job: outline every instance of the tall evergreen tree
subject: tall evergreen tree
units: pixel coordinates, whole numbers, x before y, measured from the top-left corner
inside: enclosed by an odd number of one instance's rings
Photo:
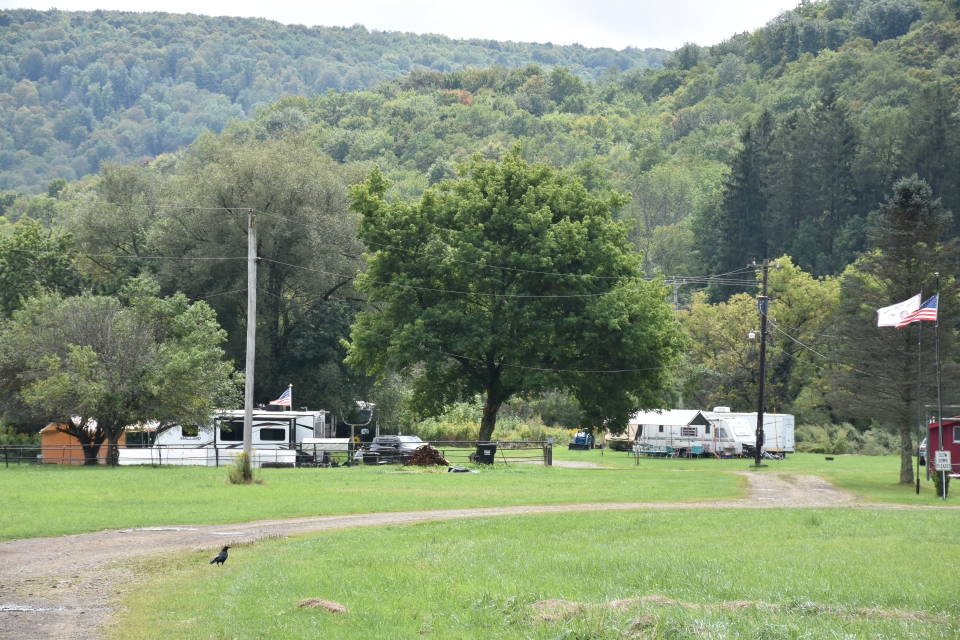
[[[755,124],[747,126],[741,136],[741,148],[733,160],[730,175],[726,181],[724,197],[719,211],[715,231],[717,235],[714,273],[725,273],[741,269],[752,259],[762,259],[768,255],[769,210],[768,204],[766,166],[768,162],[774,123],[772,115],[765,111]],[[726,297],[733,292],[724,292]]]
[[[958,253],[957,240],[944,241],[952,223],[952,213],[943,209],[926,182],[914,176],[897,181],[893,195],[883,205],[869,232],[873,250],[860,256],[844,273],[841,284],[841,304],[834,333],[839,339],[833,355],[838,365],[833,374],[834,392],[831,398],[834,413],[843,418],[871,418],[896,428],[901,438],[901,483],[913,483],[911,458],[914,450],[911,436],[916,427],[917,403],[930,403],[934,398],[932,340],[925,340],[925,384],[919,399],[917,395],[917,324],[903,329],[876,326],[876,309],[911,298],[924,287],[925,296],[932,295],[933,273],[941,273],[940,319],[941,354],[949,355],[955,342],[954,327],[960,314],[957,297],[959,289],[955,276]],[[945,361],[945,391],[956,387],[950,382],[957,379],[957,369]]]
[[[929,184],[935,197],[943,199],[947,207],[954,208],[960,206],[960,197],[956,177],[960,162],[958,154],[957,121],[953,115],[958,105],[952,97],[945,95],[939,83],[934,87],[927,87],[912,106],[909,121],[911,125],[907,142],[905,173],[915,173]],[[953,229],[957,230],[955,219]]]

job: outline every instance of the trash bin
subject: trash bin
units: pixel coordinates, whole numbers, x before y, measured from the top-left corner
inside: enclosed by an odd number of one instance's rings
[[[476,458],[476,462],[479,464],[494,464],[497,447],[497,443],[481,443],[477,445]]]

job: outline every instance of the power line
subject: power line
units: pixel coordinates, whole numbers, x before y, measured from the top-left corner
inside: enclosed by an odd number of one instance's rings
[[[367,281],[379,285],[393,287],[441,293],[448,293],[462,295],[501,298],[536,299],[581,298],[600,297],[615,294],[616,290],[600,293],[556,295],[522,294],[502,294],[482,292],[475,292],[424,287],[372,280]],[[304,270],[350,279],[355,279],[356,277],[293,264],[261,257],[260,260]]]
[[[456,359],[462,359],[485,364],[519,369],[558,373],[608,374],[621,373],[632,373],[649,371],[668,370],[678,368],[683,364],[676,365],[669,367],[660,367],[614,370],[582,370],[562,369],[543,367],[534,367],[504,363],[496,363],[477,358],[436,349],[432,349],[421,344],[417,348],[425,351],[437,353]],[[350,330],[359,330],[389,340],[391,337],[353,325]],[[289,300],[258,287],[258,291],[283,300]],[[334,318],[314,310],[312,312],[329,320],[340,321]],[[303,304],[310,304],[311,301]]]
[[[179,260],[205,260],[212,261],[235,260],[245,260],[245,257],[201,257],[179,256],[147,256],[132,254],[94,254],[71,252],[60,252],[40,250],[31,250],[25,249],[11,248],[7,250],[28,253],[82,257],[99,258],[138,259]]]

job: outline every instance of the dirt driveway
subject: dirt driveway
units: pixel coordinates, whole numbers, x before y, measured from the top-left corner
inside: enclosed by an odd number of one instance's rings
[[[31,538],[0,543],[0,638],[37,639],[98,638],[126,585],[136,578],[120,561],[129,558],[189,550],[216,549],[232,542],[247,542],[302,533],[355,527],[405,524],[448,519],[547,513],[655,509],[828,507],[902,509],[913,507],[894,505],[862,504],[854,497],[816,476],[791,476],[768,473],[744,472],[750,490],[743,499],[689,503],[604,503],[452,509],[314,517],[259,521],[226,525],[168,526],[113,530],[53,538]]]

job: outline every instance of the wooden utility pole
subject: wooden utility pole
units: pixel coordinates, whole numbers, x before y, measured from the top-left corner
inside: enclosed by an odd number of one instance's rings
[[[761,317],[760,344],[760,360],[758,394],[758,414],[756,432],[755,457],[755,466],[761,466],[762,449],[764,441],[764,432],[763,428],[765,397],[765,374],[767,338],[769,334],[767,327],[767,318],[769,307],[769,299],[767,295],[768,273],[771,266],[769,261],[765,259],[760,267],[763,271],[762,286],[762,292],[758,299],[758,310]]]
[[[243,451],[250,463],[249,458],[252,453],[252,422],[255,358],[255,350],[257,311],[256,307],[257,301],[257,256],[255,228],[255,218],[252,209],[248,211],[248,277],[247,294],[248,302],[246,346],[244,414]],[[245,471],[245,476],[250,472],[249,466]]]

